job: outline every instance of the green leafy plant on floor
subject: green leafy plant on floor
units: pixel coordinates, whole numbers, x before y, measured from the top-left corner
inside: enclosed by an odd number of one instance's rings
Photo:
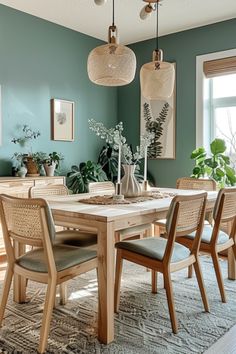
[[[75,194],[80,193],[84,193],[88,192],[88,184],[91,182],[100,182],[107,181],[108,179],[106,174],[103,170],[101,165],[93,162],[92,161],[88,161],[86,162],[82,162],[79,166],[75,166],[75,165],[71,167],[71,171],[67,174],[67,185],[70,190]]]
[[[223,188],[226,186],[234,186],[236,183],[236,175],[234,169],[230,165],[230,160],[229,156],[225,155],[226,147],[225,141],[222,139],[214,139],[210,145],[211,156],[207,156],[207,153],[204,147],[201,147],[195,150],[191,154],[191,159],[195,160],[195,165],[193,169],[192,177],[199,178],[204,177],[208,177],[212,178],[216,181],[219,188]]]

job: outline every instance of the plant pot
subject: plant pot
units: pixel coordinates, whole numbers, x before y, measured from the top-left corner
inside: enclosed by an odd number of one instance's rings
[[[135,177],[134,174],[136,166],[137,165],[123,165],[124,173],[125,173],[122,179],[121,178],[122,188],[122,194],[126,197],[137,197],[141,195],[141,187],[139,183]]]
[[[44,164],[44,168],[46,173],[46,176],[54,176],[55,168],[56,168],[56,164],[57,163],[53,162],[49,165],[50,164]]]
[[[38,167],[36,163],[31,156],[27,156],[26,159],[26,166],[28,173],[27,171],[27,176],[30,177],[36,177],[40,175]]]

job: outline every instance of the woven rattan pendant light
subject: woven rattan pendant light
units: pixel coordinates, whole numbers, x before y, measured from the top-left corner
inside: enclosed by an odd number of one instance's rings
[[[136,65],[136,58],[134,52],[129,48],[123,45],[117,44],[117,28],[114,23],[114,0],[113,0],[113,20],[112,24],[109,28],[108,39],[108,44],[97,47],[91,51],[88,58],[87,67],[88,74],[89,78],[93,83],[104,86],[120,86],[129,84],[133,80],[135,75]]]
[[[159,49],[158,42],[158,22],[159,4],[160,0],[156,0],[150,1],[144,0],[142,1],[148,2],[150,7],[150,3],[155,3],[156,5],[157,18],[156,31],[156,48],[153,52],[153,61],[143,65],[140,72],[140,78],[141,90],[142,94],[146,99],[153,100],[166,100],[172,95],[174,87],[175,79],[175,72],[174,65],[170,63],[163,61],[163,50]],[[145,11],[145,9],[141,11]]]

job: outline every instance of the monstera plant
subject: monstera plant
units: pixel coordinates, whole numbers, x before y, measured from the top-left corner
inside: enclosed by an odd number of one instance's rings
[[[191,155],[191,159],[195,160],[195,165],[193,169],[192,177],[199,178],[207,176],[215,180],[219,188],[222,188],[226,186],[234,186],[236,183],[236,175],[234,169],[230,165],[230,158],[225,153],[226,149],[226,145],[224,139],[214,139],[210,145],[210,151],[211,153],[209,157],[204,147],[201,147],[193,151]]]
[[[106,174],[103,170],[101,165],[93,162],[91,161],[86,161],[88,162],[83,162],[78,166],[75,165],[71,167],[71,171],[67,174],[67,185],[70,190],[75,194],[80,193],[84,193],[88,192],[88,184],[91,182],[100,182],[107,181],[108,179]]]

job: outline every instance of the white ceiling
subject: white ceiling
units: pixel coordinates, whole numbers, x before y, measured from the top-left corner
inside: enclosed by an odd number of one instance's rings
[[[107,40],[107,30],[112,21],[112,0],[107,0],[107,3],[102,6],[96,6],[93,0],[0,0],[0,3],[64,26],[102,40]],[[236,17],[236,0],[163,0],[159,15],[159,34],[163,35],[209,24],[229,19]],[[144,4],[143,0],[115,0],[115,22],[119,31],[120,43],[128,44],[155,37],[155,27],[156,19],[153,15],[144,21],[139,18],[139,13]]]

